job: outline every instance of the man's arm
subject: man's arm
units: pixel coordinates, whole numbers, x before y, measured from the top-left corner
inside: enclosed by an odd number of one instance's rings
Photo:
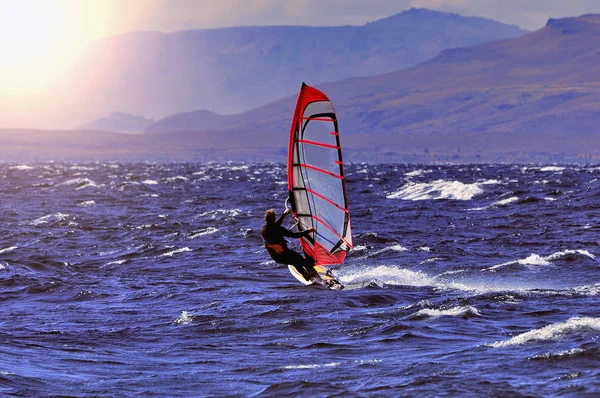
[[[287,229],[283,227],[281,227],[280,226],[282,235],[292,238],[298,238],[306,236],[313,232],[316,232],[314,228],[310,228],[306,230],[299,232],[294,232]]]
[[[286,215],[290,213],[290,210],[288,209],[286,209],[279,217],[276,221],[275,224],[279,226],[281,226],[282,223],[285,218]]]

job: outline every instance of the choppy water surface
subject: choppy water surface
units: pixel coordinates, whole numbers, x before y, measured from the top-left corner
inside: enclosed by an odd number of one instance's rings
[[[83,164],[33,163],[0,165],[0,308],[0,395],[166,395],[170,396],[395,395],[574,395],[600,393],[600,293],[599,234],[600,171],[599,167],[488,165],[449,166],[351,165],[346,168],[356,248],[335,271],[347,288],[340,292],[299,285],[284,267],[274,264],[261,246],[260,231],[264,209],[282,210],[286,191],[284,165],[220,164]]]

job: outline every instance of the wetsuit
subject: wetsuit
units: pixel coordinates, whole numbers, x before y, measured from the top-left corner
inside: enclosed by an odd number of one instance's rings
[[[288,264],[294,266],[303,276],[307,281],[313,277],[318,275],[314,267],[314,261],[309,255],[304,257],[300,254],[288,248],[287,243],[284,237],[297,238],[308,236],[310,232],[307,230],[300,232],[293,232],[281,226],[286,214],[284,212],[274,223],[264,225],[261,232],[263,239],[265,243],[265,247],[274,261],[281,264]]]

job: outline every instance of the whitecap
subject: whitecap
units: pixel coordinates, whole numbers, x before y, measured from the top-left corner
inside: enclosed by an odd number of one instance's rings
[[[317,364],[297,365],[288,365],[283,368],[285,369],[315,369],[319,368],[336,367],[342,364],[339,362],[330,362],[332,363],[321,364]]]
[[[52,220],[58,221],[62,221],[66,219],[70,215],[61,213],[54,213],[56,214],[51,214],[43,216],[33,221],[32,222],[33,225],[38,225],[45,224]]]
[[[77,185],[79,186],[75,189],[78,190],[83,189],[89,187],[97,187],[96,183],[88,178],[77,178],[73,179],[67,180],[57,185],[62,186],[66,186]]]
[[[518,264],[523,265],[542,266],[546,266],[551,265],[551,261],[559,259],[569,255],[578,254],[585,256],[594,260],[596,256],[585,250],[566,250],[564,251],[560,251],[544,257],[534,253],[527,257],[527,258],[514,261],[507,262],[490,267],[483,270],[486,271],[494,271],[500,268],[510,265]]]
[[[218,229],[213,227],[209,227],[195,233],[188,238],[193,239],[194,239],[198,237],[213,234],[219,231],[218,230]]]
[[[575,332],[580,330],[591,329],[595,331],[600,331],[600,318],[584,317],[573,317],[564,322],[548,325],[544,327],[520,334],[508,340],[496,342],[488,345],[495,348],[527,344],[531,342],[538,341],[556,340],[568,333]]]
[[[459,306],[446,309],[432,309],[428,308],[422,309],[413,315],[415,317],[420,317],[424,316],[432,318],[435,318],[443,316],[463,316],[471,314],[474,315],[480,315],[479,311],[475,307],[471,306]]]
[[[520,199],[517,197],[511,197],[509,198],[497,201],[492,204],[492,206],[504,206],[511,203],[517,202]]]
[[[566,169],[565,167],[553,166],[548,166],[540,168],[540,171],[545,172],[561,172],[565,170]]]
[[[186,311],[182,311],[181,315],[173,321],[173,324],[176,325],[184,324],[188,324],[192,322],[193,318],[188,315],[190,314]]]
[[[536,360],[543,359],[550,359],[563,358],[577,355],[585,352],[585,350],[581,348],[574,348],[570,350],[566,350],[558,352],[551,352],[540,355],[536,355],[528,359]]]
[[[415,177],[420,176],[426,173],[430,173],[434,172],[431,170],[427,170],[420,169],[405,173],[405,177]]]
[[[184,252],[189,252],[193,250],[187,247],[182,247],[184,248],[177,249],[163,254],[160,256],[166,256],[171,257],[176,254]]]
[[[211,211],[205,212],[198,214],[199,217],[203,217],[210,216],[211,219],[217,219],[218,216],[225,216],[234,217],[238,216],[241,212],[241,210],[239,209],[218,209]]]
[[[370,257],[375,256],[388,251],[403,252],[410,250],[398,244],[394,244],[394,245],[386,247],[382,249],[369,254],[367,255]]]
[[[103,265],[106,266],[115,265],[119,265],[124,264],[127,260],[122,259],[120,260],[112,261],[105,264]]]
[[[186,181],[188,180],[188,178],[183,176],[176,176],[172,177],[168,177],[166,180],[168,182]]]
[[[97,203],[93,200],[87,200],[89,201],[85,201],[78,204],[79,206],[83,206],[85,207],[90,206],[95,204]]]
[[[347,273],[344,269],[344,275],[339,275],[340,279],[346,284],[367,284],[374,283],[378,285],[421,286],[431,286],[435,284],[434,280],[424,273],[420,271],[412,271],[405,269],[382,265],[374,268],[363,269]]]
[[[27,165],[16,165],[18,166],[14,166],[10,167],[10,169],[23,171],[30,170],[34,169],[34,167]]]
[[[14,250],[18,248],[17,246],[12,246],[7,248],[1,249],[0,250],[0,254],[3,253],[9,252]]]
[[[437,180],[430,183],[415,183],[411,182],[405,185],[396,192],[385,196],[389,199],[415,200],[437,200],[442,199],[465,200],[470,200],[474,197],[483,193],[483,189],[480,187],[481,183],[466,184],[458,181],[453,181]]]
[[[149,185],[158,185],[158,182],[154,180],[145,180],[141,182],[144,184]]]

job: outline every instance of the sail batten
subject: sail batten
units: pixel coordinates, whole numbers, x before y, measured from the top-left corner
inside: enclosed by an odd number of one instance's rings
[[[292,209],[299,222],[297,227],[301,230],[315,228],[317,232],[300,239],[304,251],[315,259],[316,265],[337,264],[342,262],[347,251],[352,248],[352,240],[341,147],[337,119],[333,105],[325,94],[303,83],[298,96],[290,133],[288,161],[288,184]]]

